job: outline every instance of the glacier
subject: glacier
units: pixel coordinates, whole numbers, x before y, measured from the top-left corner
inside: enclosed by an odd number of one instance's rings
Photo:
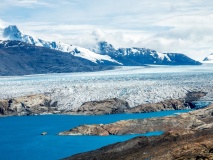
[[[100,100],[117,97],[128,101],[131,107],[146,103],[158,102],[166,99],[177,98],[182,98],[190,91],[198,91],[209,92],[202,100],[213,100],[213,71],[212,69],[213,65],[207,64],[206,65],[196,66],[155,66],[157,65],[138,67],[119,67],[114,70],[92,72],[47,74],[23,76],[9,76],[0,77],[0,97],[1,99],[33,94],[44,93],[50,95],[52,99],[58,101],[59,109],[67,110],[79,108],[82,103],[87,101]]]

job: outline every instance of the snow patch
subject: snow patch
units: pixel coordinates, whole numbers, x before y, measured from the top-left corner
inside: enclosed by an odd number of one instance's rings
[[[165,57],[168,61],[172,61],[171,60],[168,56],[168,55],[164,53],[156,52],[158,56],[161,60],[164,60]]]
[[[120,63],[110,57],[111,56],[105,55],[101,55],[84,48],[76,46],[72,46],[71,49],[70,53],[74,55],[75,56],[90,60],[91,61],[95,63],[97,63],[99,61],[103,63],[103,61],[107,61],[115,63],[122,65],[122,63]]]

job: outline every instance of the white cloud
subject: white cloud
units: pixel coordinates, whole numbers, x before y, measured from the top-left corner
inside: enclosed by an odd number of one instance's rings
[[[90,1],[81,0],[3,0],[0,5],[0,18],[1,18],[11,24],[16,24],[27,33],[48,40],[64,41],[68,43],[75,43],[81,45],[86,45],[94,43],[97,40],[104,40],[108,41],[117,47],[129,47],[133,46],[151,48],[163,52],[181,52],[186,54],[193,58],[200,60],[212,52],[213,32],[212,24],[213,22],[213,1],[207,0],[187,0],[189,1],[181,0],[177,1],[173,0],[151,0],[147,1],[135,0],[116,0],[88,0]],[[0,28],[2,23],[0,20]]]
[[[36,5],[44,6],[48,7],[52,6],[52,4],[41,0],[6,0],[8,1],[3,0],[3,5],[7,6],[8,5],[10,4],[10,6],[17,6],[22,7],[20,6],[25,7],[36,7]]]

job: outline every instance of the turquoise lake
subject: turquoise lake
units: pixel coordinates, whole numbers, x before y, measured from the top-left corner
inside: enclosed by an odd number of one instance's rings
[[[6,117],[0,118],[0,151],[1,159],[5,160],[10,159],[22,160],[29,159],[36,160],[41,159],[50,160],[64,158],[71,155],[83,152],[92,150],[114,143],[124,141],[139,135],[112,136],[59,136],[56,134],[62,131],[68,130],[76,126],[83,124],[96,124],[103,123],[101,124],[111,123],[120,120],[130,119],[145,118],[156,117],[170,115],[175,115],[178,113],[188,112],[190,110],[181,110],[177,111],[167,111],[150,113],[132,114],[117,114],[113,115],[93,116],[62,115],[52,115],[30,116],[22,116]],[[163,134],[160,130],[159,132],[148,133],[144,136],[157,135]],[[44,131],[49,133],[45,136],[39,135]]]

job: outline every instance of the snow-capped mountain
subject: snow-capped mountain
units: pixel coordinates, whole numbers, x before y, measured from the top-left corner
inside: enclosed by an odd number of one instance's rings
[[[205,58],[202,62],[205,63],[213,63],[213,53],[210,54],[210,55]]]
[[[29,35],[27,35],[20,31],[17,26],[13,25],[14,26],[10,25],[4,29],[3,33],[3,37],[8,40],[16,40],[24,42],[32,45],[45,47],[47,48],[69,53],[77,57],[81,57],[82,58],[90,61],[97,64],[106,65],[117,65],[134,66],[138,66],[147,64],[168,65],[197,65],[201,64],[201,63],[190,58],[183,54],[173,53],[161,53],[154,50],[143,48],[138,48],[134,47],[130,48],[115,48],[110,44],[104,41],[99,42],[93,47],[89,45],[87,49],[82,47],[72,45],[53,41],[54,42],[45,41]]]
[[[98,43],[95,47],[91,49],[94,52],[104,55],[108,55],[114,59],[120,62],[124,65],[129,65],[127,66],[136,65],[152,64],[165,65],[196,65],[201,64],[201,63],[190,58],[183,54],[175,53],[161,53],[154,50],[143,48],[138,48],[134,47],[130,48],[120,48],[116,49],[110,44],[104,41]]]
[[[114,65],[123,65],[110,57],[111,56],[105,55],[101,55],[84,48],[77,46],[73,46],[68,44],[57,42],[51,42],[45,41],[29,35],[27,35],[20,31],[17,26],[13,25],[10,25],[4,29],[3,34],[4,39],[9,40],[16,40],[20,41],[37,46],[40,46],[45,47],[51,49],[59,50],[59,51],[71,53],[72,55],[86,59],[94,63],[98,64],[102,64],[107,65],[107,64]]]
[[[62,52],[57,50],[51,49],[45,47],[41,47],[15,40],[8,40],[6,41],[0,41],[0,76],[23,75],[35,74],[58,73],[82,72],[89,71],[98,71],[102,70],[113,69],[113,66],[109,66],[105,65],[105,66],[94,63],[88,60],[77,57],[67,53]]]

